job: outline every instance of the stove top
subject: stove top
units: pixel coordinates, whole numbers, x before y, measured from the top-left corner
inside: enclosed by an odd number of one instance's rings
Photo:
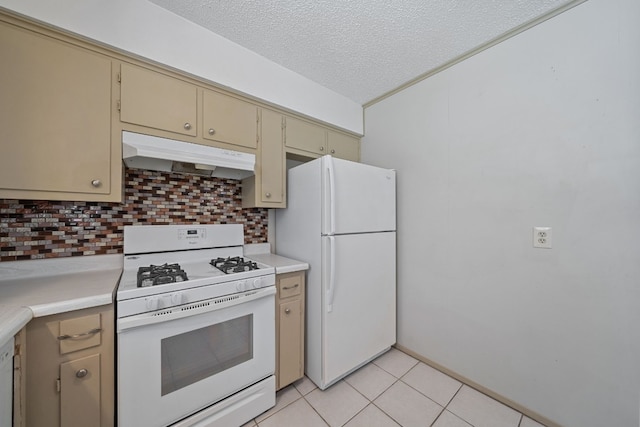
[[[142,287],[159,285],[189,280],[186,273],[177,263],[170,264],[166,263],[161,265],[152,265],[138,268],[137,279],[137,287]]]
[[[242,257],[236,256],[237,257],[218,258],[211,260],[210,264],[226,274],[229,274],[242,272],[256,270],[260,268],[256,262],[246,259]]]
[[[242,225],[198,225],[126,226],[124,230],[124,252],[123,271],[116,294],[117,310],[119,318],[243,292],[251,292],[257,289],[275,285],[275,268],[243,257],[244,238]]]
[[[121,300],[148,296],[204,286],[241,281],[270,274],[275,274],[275,268],[260,263],[242,256],[242,247],[238,248],[218,248],[186,251],[166,252],[150,254],[125,255],[123,272],[115,299]],[[237,261],[237,266],[251,263],[252,267],[244,267],[238,272],[230,271],[226,273],[211,264],[218,259],[233,262]]]

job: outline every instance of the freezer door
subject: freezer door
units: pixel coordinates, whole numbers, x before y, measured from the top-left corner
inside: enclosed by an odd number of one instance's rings
[[[323,235],[392,231],[396,230],[396,176],[395,171],[335,158],[326,155],[322,160],[323,213],[322,230]]]
[[[396,251],[395,232],[330,236],[323,237],[323,301],[322,384],[317,384],[322,388],[328,386],[389,348],[396,340]]]

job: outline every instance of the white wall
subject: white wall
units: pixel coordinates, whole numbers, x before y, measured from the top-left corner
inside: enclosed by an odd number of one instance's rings
[[[0,0],[1,7],[106,44],[173,67],[340,127],[361,134],[363,130],[362,108],[359,104],[234,43],[157,6],[145,0],[29,0]]]
[[[640,24],[640,3],[636,0],[591,0],[487,50],[366,109],[362,161],[398,169],[398,343],[566,427],[638,427],[640,378]],[[532,226],[553,226],[553,249],[532,248]]]

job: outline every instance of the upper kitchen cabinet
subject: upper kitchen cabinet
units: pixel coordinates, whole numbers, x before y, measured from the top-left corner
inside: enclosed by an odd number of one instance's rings
[[[360,140],[357,138],[328,129],[319,125],[297,119],[290,117],[286,117],[285,138],[285,145],[287,153],[313,158],[329,154],[339,158],[355,161],[359,161],[360,147]]]
[[[203,137],[208,140],[255,149],[257,147],[258,107],[248,102],[220,93],[208,90],[203,90]]]
[[[321,156],[327,154],[326,145],[326,129],[317,125],[304,121],[290,117],[286,117],[285,126],[285,144],[288,152],[305,155],[313,154]]]
[[[54,37],[54,33],[31,26],[5,15],[0,15],[0,111],[0,139],[4,152],[0,159],[0,198],[87,201],[120,201],[122,196],[121,181],[121,145],[112,138],[112,63],[109,58],[69,42],[63,37]]]
[[[255,175],[243,180],[242,190],[243,192],[242,207],[286,208],[286,179],[285,156],[283,141],[283,135],[284,119],[282,114],[266,109],[261,109],[260,113],[261,119],[259,123],[260,133],[255,170]]]
[[[190,136],[197,136],[197,87],[181,80],[144,68],[123,63],[120,72],[120,120],[123,122],[164,131]]]
[[[327,131],[327,143],[329,150],[329,154],[338,158],[359,162],[360,157],[360,143],[359,139],[354,137],[332,131]]]

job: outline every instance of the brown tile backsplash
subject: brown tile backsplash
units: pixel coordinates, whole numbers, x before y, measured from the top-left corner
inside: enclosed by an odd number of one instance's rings
[[[244,224],[245,243],[267,243],[267,209],[242,209],[241,204],[241,181],[217,178],[206,178],[197,176],[132,169],[125,169],[125,203],[40,201],[28,200],[0,200],[0,261],[6,261],[88,255],[122,253],[124,225],[201,224]]]

